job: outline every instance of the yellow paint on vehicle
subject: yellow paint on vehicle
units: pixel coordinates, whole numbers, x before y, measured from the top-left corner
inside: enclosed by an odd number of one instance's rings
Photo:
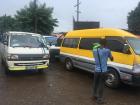
[[[26,66],[15,66],[13,67],[9,67],[9,70],[14,71],[16,71],[27,70]],[[49,67],[46,65],[39,65],[35,68],[38,69],[44,69]]]
[[[86,38],[104,38],[108,36],[113,37],[118,36],[123,38],[126,37],[132,37],[137,38],[136,36],[126,31],[118,29],[108,28],[102,28],[98,29],[93,29],[79,30],[68,32],[66,36],[64,37],[67,38],[81,38],[79,39]],[[133,66],[134,62],[134,61],[136,58],[139,59],[139,60],[137,60],[140,64],[140,58],[140,57],[136,56],[134,55],[136,55],[133,50],[131,46],[129,45],[130,46],[130,50],[131,54],[126,54],[112,51],[112,54],[114,58],[114,61],[112,62],[116,63],[128,65]],[[64,53],[71,54],[75,55],[80,56],[91,58],[93,58],[93,54],[92,50],[89,50],[79,49],[80,40],[77,48],[70,48],[61,46],[60,51],[60,53]]]

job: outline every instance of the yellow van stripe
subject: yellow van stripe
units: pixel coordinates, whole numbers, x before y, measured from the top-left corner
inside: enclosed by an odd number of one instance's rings
[[[133,69],[133,66],[129,65],[123,64],[118,63],[109,61],[107,64],[109,65],[116,66],[129,69]],[[95,62],[95,59],[93,58],[86,57],[72,54],[61,52],[60,53],[60,54],[70,56],[84,59]]]

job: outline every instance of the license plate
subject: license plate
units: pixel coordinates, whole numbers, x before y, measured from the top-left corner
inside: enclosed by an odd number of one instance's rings
[[[35,69],[36,69],[36,66],[26,66],[26,69],[30,70]]]

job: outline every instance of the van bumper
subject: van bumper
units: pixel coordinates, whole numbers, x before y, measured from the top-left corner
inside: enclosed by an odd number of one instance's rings
[[[126,84],[128,84],[134,86],[140,86],[140,73],[126,72],[121,72],[120,75],[121,81]]]
[[[32,62],[21,61],[17,62],[19,61],[12,62],[14,61],[8,61],[8,67],[10,71],[18,71],[29,70],[33,70],[44,69],[48,68],[49,64],[49,61],[48,60],[43,62],[46,62],[43,64],[37,64],[41,62],[36,61],[34,61],[31,63]],[[19,65],[18,66],[18,64],[19,64]],[[25,65],[24,66],[24,64],[25,64]]]
[[[35,67],[32,66],[30,69],[27,68],[29,67],[23,66],[18,67],[20,66],[17,66],[9,67],[10,72],[11,71],[16,71],[27,70],[32,70],[45,69],[49,67],[44,65],[43,65],[39,65]]]

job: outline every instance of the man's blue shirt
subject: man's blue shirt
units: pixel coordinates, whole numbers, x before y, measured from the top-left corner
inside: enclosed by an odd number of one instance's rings
[[[95,72],[102,72],[100,71],[105,72],[107,71],[107,62],[108,58],[111,58],[112,57],[111,52],[109,49],[105,48],[99,48],[97,49],[93,49],[93,52],[95,60]],[[100,58],[100,59],[99,60],[99,58]],[[100,61],[100,62],[99,63],[99,61]]]

